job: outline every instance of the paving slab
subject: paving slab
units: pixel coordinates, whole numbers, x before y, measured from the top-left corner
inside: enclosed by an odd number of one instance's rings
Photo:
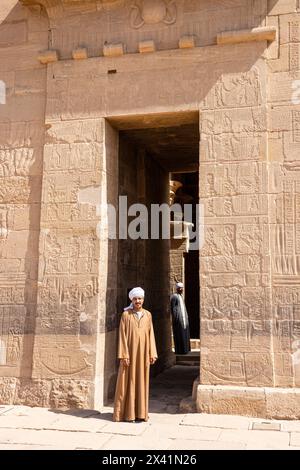
[[[20,405],[15,405],[13,406],[8,408],[1,416],[1,417],[5,415],[6,416],[33,416],[37,415],[41,417],[42,416],[52,416],[56,413],[52,411],[47,408],[33,407],[24,406]]]
[[[215,427],[227,429],[249,429],[251,423],[251,419],[246,417],[226,415],[217,415],[197,413],[189,414],[184,416],[181,424],[188,426],[195,426],[210,427],[215,428]]]
[[[33,450],[55,450],[58,449],[54,446],[50,446],[44,445],[46,446],[27,444],[0,444],[0,450],[28,450],[32,451]],[[68,450],[68,446],[64,449],[62,448],[61,450]]]
[[[296,420],[298,421],[285,421],[281,422],[282,426],[282,430],[290,432],[299,432],[300,434],[300,421]]]
[[[107,424],[107,420],[102,419],[98,418],[80,418],[68,416],[63,416],[65,417],[58,418],[52,423],[46,426],[46,429],[52,430],[67,431],[75,431],[98,432],[102,430]]]
[[[125,436],[121,435],[117,436],[115,435],[110,438],[101,448],[101,450],[168,450],[173,442],[169,439],[163,438],[158,438],[155,436],[153,436],[146,438],[139,436],[135,437],[133,436]]]
[[[78,432],[71,432],[43,430],[43,431],[15,429],[0,429],[0,445],[7,444],[16,444],[48,446],[52,446],[58,449],[74,449],[79,448],[95,449],[99,448],[111,437],[108,435],[98,433]]]
[[[149,424],[156,424],[154,423],[167,424],[178,425],[182,423],[186,415],[184,414],[180,414],[156,413],[149,413]]]
[[[14,408],[14,406],[8,405],[1,405],[0,408],[0,416],[6,413]]]
[[[210,441],[192,440],[181,440],[175,439],[177,440],[173,440],[172,444],[169,450],[246,450],[246,445],[244,444],[232,442]]]
[[[290,437],[290,446],[300,446],[300,433],[296,432],[291,432]]]
[[[272,431],[240,430],[237,431],[233,430],[222,430],[219,439],[220,441],[235,442],[240,442],[248,445],[250,444],[267,447],[276,448],[280,449],[289,445],[289,433],[285,432]]]
[[[35,429],[39,430],[43,429],[47,429],[57,421],[60,419],[56,416],[50,415],[45,416],[42,412],[41,415],[36,414],[35,416],[11,415],[5,415],[0,416],[0,428],[26,429]]]
[[[147,422],[135,423],[117,422],[113,422],[113,423],[106,424],[101,430],[102,433],[110,434],[131,435],[136,436],[140,435],[149,427],[149,423]]]
[[[255,430],[265,430],[280,431],[281,429],[281,423],[271,422],[262,422],[260,423],[252,423],[252,429]]]
[[[164,437],[172,439],[193,440],[211,440],[209,441],[217,440],[220,434],[221,430],[216,428],[208,428],[194,427],[192,428],[188,426],[179,425],[175,426],[171,424],[157,424],[153,423],[143,434],[144,439],[151,438],[151,436],[155,436],[159,439]]]

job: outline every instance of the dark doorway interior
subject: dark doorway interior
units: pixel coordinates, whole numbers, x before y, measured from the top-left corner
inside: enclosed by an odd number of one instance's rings
[[[189,318],[191,339],[199,339],[200,335],[200,314],[199,316],[200,306],[199,263],[199,250],[191,250],[184,253],[183,279],[185,287],[185,301]],[[180,182],[181,185],[175,194],[174,203],[178,203],[182,205],[186,203],[191,204],[193,208],[193,213],[192,222],[195,226],[197,222],[196,217],[196,205],[199,204],[199,171],[194,172],[180,173],[171,173],[171,180]]]
[[[128,197],[128,206],[137,203],[143,203],[150,209],[151,204],[170,204],[170,174],[181,174],[188,194],[190,193],[195,204],[198,200],[199,138],[199,117],[197,112],[151,116],[115,118],[109,122],[119,130],[119,195]],[[170,270],[170,240],[153,240],[149,239],[135,240],[119,240],[118,259],[118,308],[120,312],[128,304],[127,291],[138,284],[146,290],[145,307],[152,312],[156,338],[160,359],[156,367],[156,374],[176,363],[172,349],[170,311],[169,301],[171,293]],[[200,252],[195,252],[190,255],[186,253],[186,268],[183,272],[186,288],[186,299],[193,337],[199,338],[199,262],[197,258]]]

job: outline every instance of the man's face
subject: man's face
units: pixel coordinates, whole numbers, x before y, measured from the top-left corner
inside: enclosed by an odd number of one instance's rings
[[[137,310],[141,308],[144,302],[144,299],[141,297],[135,297],[132,299],[132,303],[135,309],[137,309]]]
[[[177,290],[178,293],[181,294],[183,293],[183,287],[178,287]]]

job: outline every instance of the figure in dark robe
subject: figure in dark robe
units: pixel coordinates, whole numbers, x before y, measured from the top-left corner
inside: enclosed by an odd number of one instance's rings
[[[187,354],[191,350],[190,343],[190,335],[189,322],[186,308],[184,300],[182,295],[183,291],[183,283],[179,282],[176,285],[176,293],[171,296],[171,312],[172,318],[173,334],[175,349],[175,354]]]
[[[129,296],[132,303],[123,312],[119,329],[119,337],[118,356],[120,362],[115,395],[113,421],[125,421],[132,422],[148,420],[149,386],[149,379],[150,365],[156,361],[157,357],[157,353],[152,321],[152,317],[150,312],[142,308],[144,297],[144,291],[140,288],[135,288],[130,291]]]

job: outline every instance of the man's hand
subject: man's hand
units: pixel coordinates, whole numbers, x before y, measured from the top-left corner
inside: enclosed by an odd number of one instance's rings
[[[128,358],[124,358],[126,359],[121,359],[122,366],[123,365],[127,367],[130,365],[130,359]]]
[[[152,365],[156,362],[157,358],[155,357],[151,357],[150,360],[150,364]]]

